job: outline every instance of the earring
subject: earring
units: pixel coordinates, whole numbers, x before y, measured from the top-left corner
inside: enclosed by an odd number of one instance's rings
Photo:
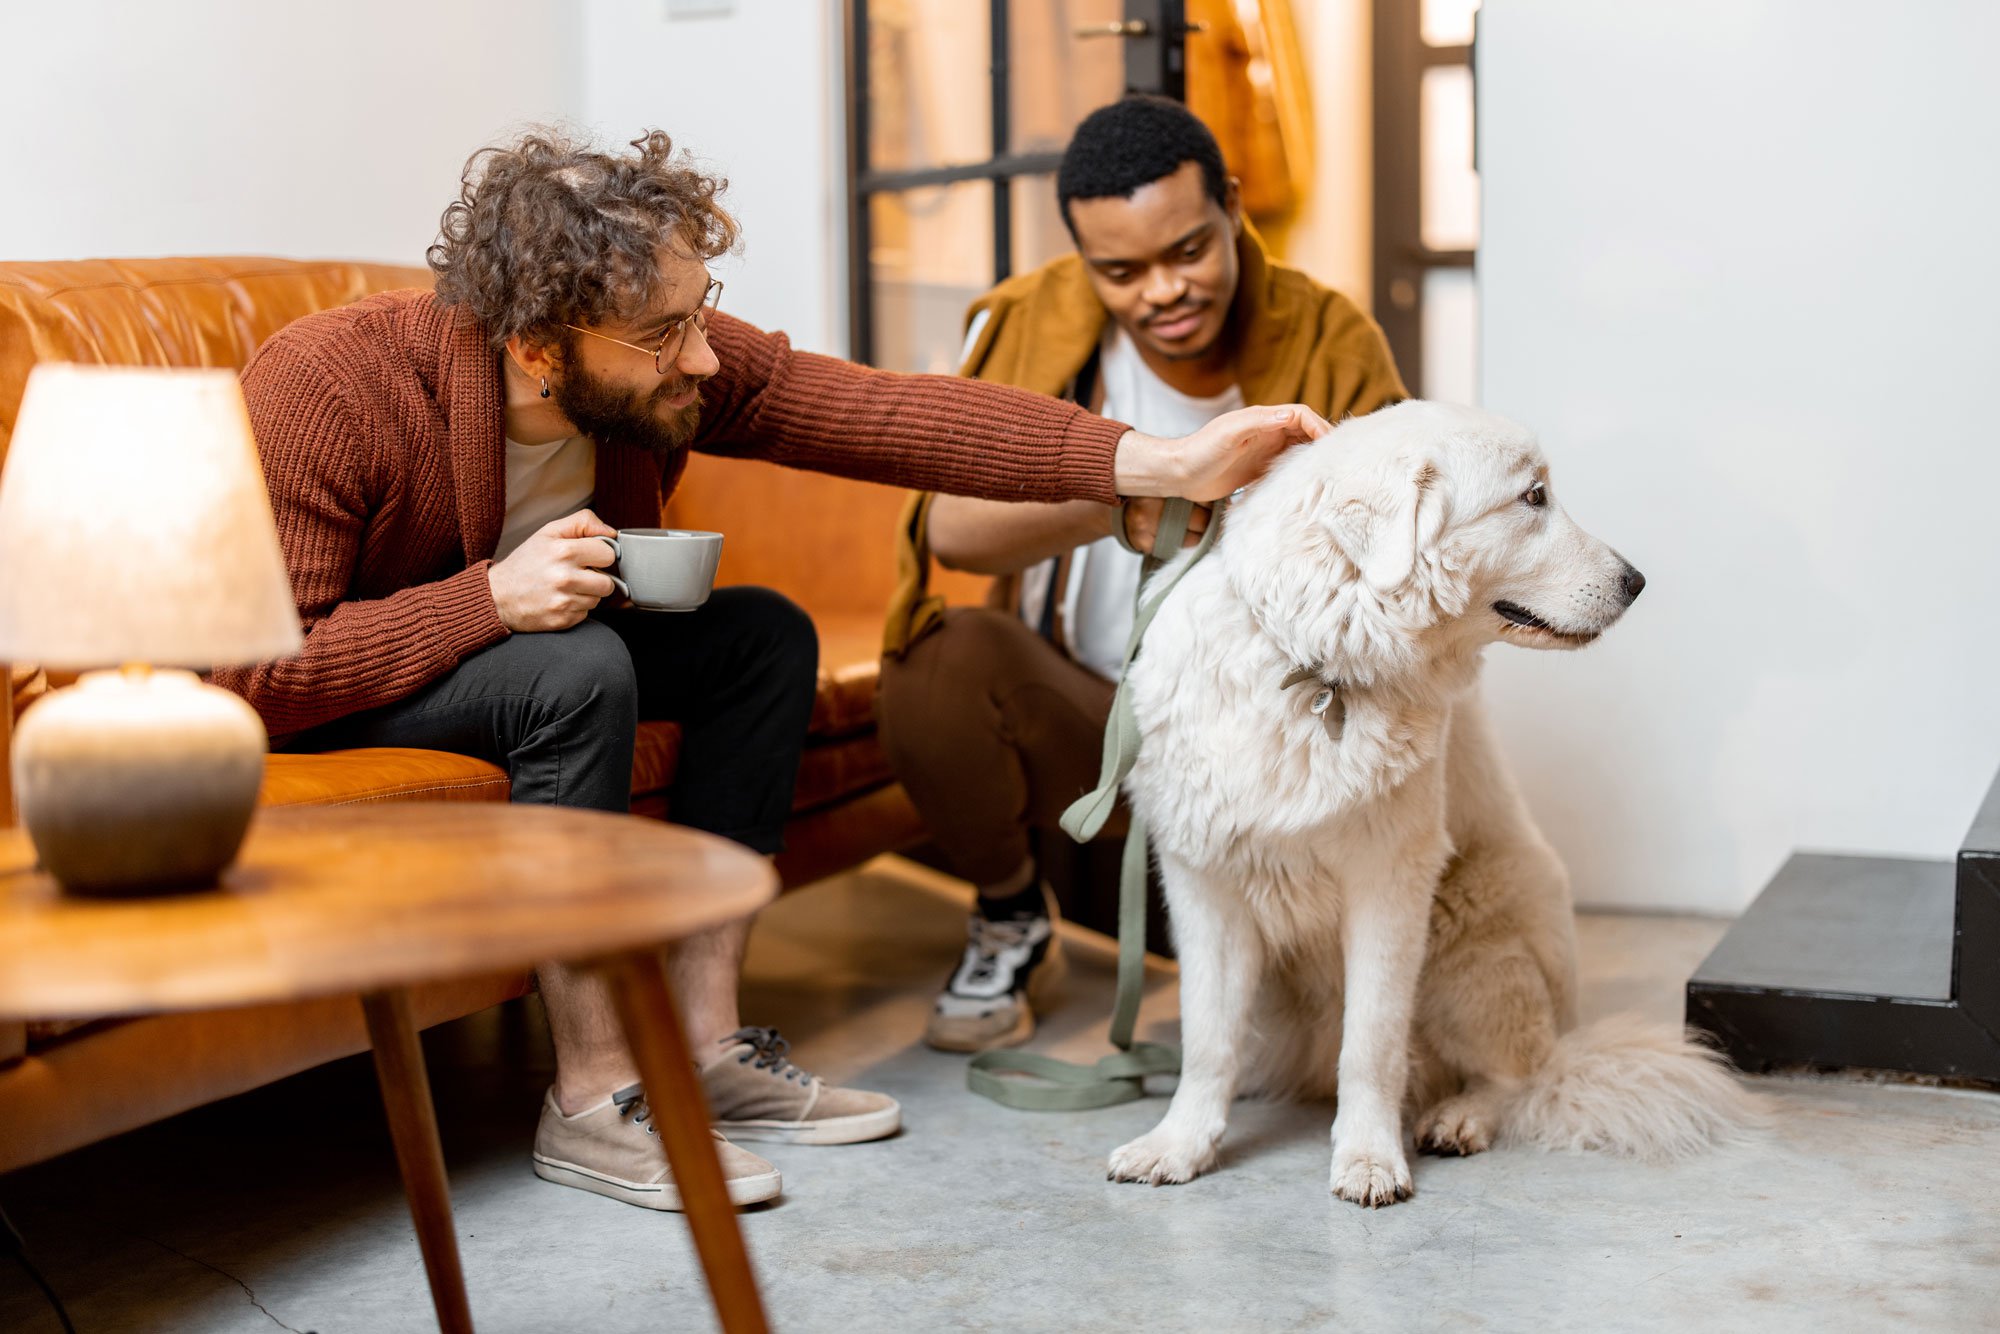
[[[549,384],[546,377],[542,377],[540,381],[540,397],[547,400],[551,395]]]

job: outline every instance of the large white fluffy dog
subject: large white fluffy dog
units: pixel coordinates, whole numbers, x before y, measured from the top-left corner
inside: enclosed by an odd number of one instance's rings
[[[1293,451],[1231,509],[1213,555],[1190,571],[1161,608],[1130,678],[1143,744],[1127,790],[1153,831],[1180,961],[1185,1067],[1162,1123],[1110,1155],[1113,1178],[1158,1183],[1187,1181],[1214,1165],[1230,1104],[1238,1089],[1321,1097],[1337,1092],[1331,1189],[1342,1198],[1378,1207],[1409,1195],[1405,1109],[1421,1149],[1465,1155],[1508,1140],[1664,1157],[1693,1150],[1754,1117],[1754,1102],[1715,1059],[1671,1029],[1615,1020],[1576,1031],[1574,939],[1567,875],[1511,784],[1475,696],[1482,651],[1498,641],[1534,648],[1579,648],[1613,625],[1644,587],[1640,573],[1561,510],[1535,438],[1520,426],[1474,410],[1413,401],[1339,426],[1329,437]]]

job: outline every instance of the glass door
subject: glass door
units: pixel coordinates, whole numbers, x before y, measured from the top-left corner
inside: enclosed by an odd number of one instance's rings
[[[1374,309],[1408,388],[1419,396],[1469,403],[1477,401],[1477,288],[1475,266],[1480,230],[1474,84],[1475,29],[1479,0],[1373,0],[1374,145]]]

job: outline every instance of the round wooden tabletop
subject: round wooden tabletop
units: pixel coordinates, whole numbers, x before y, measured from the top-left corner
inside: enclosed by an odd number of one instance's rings
[[[151,1011],[209,1008],[376,990],[511,970],[549,961],[580,961],[665,942],[750,914],[775,897],[778,881],[768,860],[718,837],[638,817],[561,808],[493,803],[397,803],[339,808],[299,807],[259,811],[240,855],[216,889],[157,898],[112,900],[70,897],[36,867],[33,849],[21,829],[0,830],[0,1018],[82,1018]]]

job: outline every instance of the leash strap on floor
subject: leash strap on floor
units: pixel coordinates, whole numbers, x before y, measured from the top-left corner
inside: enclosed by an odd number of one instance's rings
[[[1088,1066],[1032,1053],[996,1049],[975,1056],[968,1066],[968,1088],[1013,1109],[1050,1111],[1087,1110],[1131,1101],[1144,1096],[1144,1077],[1180,1072],[1180,1047],[1133,1040],[1143,985],[1149,848],[1145,821],[1134,811],[1128,825],[1120,877],[1116,996],[1109,1037],[1119,1050]],[[1100,784],[1065,811],[1060,824],[1078,842],[1090,842],[1101,830],[1115,807],[1119,788],[1136,761],[1139,736],[1128,683],[1144,634],[1161,604],[1187,572],[1209,552],[1220,529],[1225,500],[1213,505],[1208,525],[1188,560],[1155,591],[1152,576],[1182,545],[1193,513],[1191,501],[1168,499],[1140,587],[1134,623],[1106,729]]]

